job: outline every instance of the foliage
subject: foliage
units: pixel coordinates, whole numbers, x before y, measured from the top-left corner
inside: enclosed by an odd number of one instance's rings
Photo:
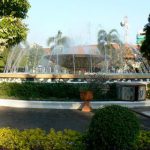
[[[30,99],[28,100],[37,99],[48,99],[52,100],[56,98],[64,100],[73,99],[79,99],[80,95],[79,90],[83,83],[79,84],[63,83],[37,83],[29,82],[25,82],[23,83],[1,83],[0,86],[0,97],[2,98],[6,98],[25,99]],[[115,92],[116,86],[112,84],[109,84],[109,89],[105,90],[104,88],[99,88],[96,93],[96,90],[94,94],[94,99],[99,99],[97,100],[104,99],[116,99],[116,90]]]
[[[45,131],[38,128],[34,129],[28,129],[24,130],[21,132],[19,133],[21,134],[19,139],[20,139],[19,143],[18,144],[20,149],[27,150],[44,150],[44,146],[46,142],[47,139]]]
[[[4,68],[4,64],[5,65],[7,61],[7,58],[9,51],[7,47],[0,55],[0,72],[3,72]]]
[[[150,131],[141,131],[139,136],[138,139],[138,143],[137,141],[135,149],[138,150],[149,150],[150,148]]]
[[[60,31],[59,30],[56,36],[49,37],[47,41],[47,43],[48,47],[51,43],[53,43],[55,44],[51,46],[51,50],[52,49],[57,46],[63,46],[68,47],[70,43],[69,42],[69,38],[65,36],[62,36],[62,32]]]
[[[6,50],[10,49],[9,48],[17,44],[26,39],[28,30],[26,25],[22,22],[22,19],[25,19],[27,16],[28,9],[30,8],[30,4],[29,4],[28,0],[1,0],[0,5],[0,58],[2,67],[0,68],[4,68],[3,66],[5,65],[8,54],[9,53],[4,52],[5,51],[10,52]],[[7,53],[7,55],[3,56],[3,51],[6,55]]]
[[[63,132],[61,131],[56,132],[54,129],[51,129],[47,137],[48,137],[47,139],[47,143],[45,144],[45,148],[43,149],[50,150],[82,150],[83,148],[82,140],[82,136],[79,132],[68,129],[65,129]],[[57,144],[56,142],[57,140]]]
[[[99,97],[101,93],[101,99],[103,94],[103,96],[105,95],[106,97],[105,93],[106,95],[109,90],[109,84],[106,84],[106,82],[108,79],[109,78],[104,75],[94,74],[93,74],[91,75],[86,76],[87,83],[81,84],[80,83],[79,91],[81,92],[88,91],[92,91],[95,98],[99,98]]]
[[[12,48],[10,50],[7,61],[6,65],[5,72],[13,72],[18,71],[18,72],[22,70],[22,71],[26,69],[28,69],[27,71],[33,70],[33,66],[35,68],[38,66],[41,59],[44,53],[44,51],[42,47],[37,44],[34,44],[34,45],[30,47],[27,42],[21,42],[20,44],[16,45]]]
[[[6,98],[13,97],[19,99],[52,99],[57,97],[58,98],[65,98],[66,100],[69,98],[79,98],[79,93],[73,91],[77,91],[78,86],[73,86],[72,84],[58,83],[36,83],[27,82],[23,83],[4,83],[0,84],[0,89],[1,87],[0,94],[3,97],[8,97]]]
[[[27,64],[30,70],[31,69],[34,67],[37,67],[39,64],[41,59],[44,54],[44,51],[42,47],[38,45],[34,45],[36,46],[31,47],[28,52],[27,59],[26,57],[27,61]]]
[[[121,61],[122,55],[121,57],[122,53],[120,49],[121,49],[120,47],[119,49],[114,47],[113,44],[114,44],[118,47],[122,45],[122,43],[120,39],[119,40],[119,35],[116,29],[109,30],[111,31],[107,33],[105,30],[101,29],[100,31],[99,29],[98,36],[98,40],[97,38],[98,43],[98,47],[101,53],[105,58],[105,60],[109,61],[109,66],[107,66],[111,69],[112,66],[116,68],[119,67],[121,67]],[[104,62],[102,61],[99,65],[105,70],[106,68],[106,62]]]
[[[104,50],[104,46],[108,46],[106,47],[110,49],[111,47],[112,49],[111,44],[114,43],[115,43],[119,45],[121,44],[121,40],[120,42],[118,31],[115,29],[110,30],[110,32],[108,33],[104,30],[103,29],[99,31],[98,34],[98,46],[99,50],[100,50],[104,56],[105,51]],[[108,52],[107,54],[109,54]]]
[[[19,149],[19,145],[18,144],[20,140],[19,141],[20,134],[18,130],[16,129],[5,128],[1,128],[0,131],[0,149],[9,150],[9,149],[12,150]]]
[[[0,39],[4,39],[8,42],[5,43],[7,43],[6,47],[10,47],[16,44],[21,42],[21,41],[25,40],[27,36],[27,32],[28,30],[25,24],[23,23],[22,23],[21,19],[10,17],[3,17],[1,21],[0,22]],[[2,45],[6,42],[2,43],[0,43],[0,45]]]
[[[113,106],[107,106],[101,109],[97,110],[91,121],[88,132],[87,137],[87,149],[98,150],[127,150],[132,149],[133,144],[136,142],[139,132],[139,123],[134,113],[132,112],[127,108],[115,105],[111,105]]]
[[[150,64],[150,14],[148,20],[148,25],[147,23],[144,29],[144,30],[146,33],[146,35],[145,40],[144,40],[140,49],[142,54],[148,61]]]
[[[146,94],[148,99],[150,99],[150,84],[147,84],[147,92],[146,90],[147,93]]]
[[[5,150],[85,150],[86,148],[87,134],[81,133],[73,130],[67,129],[63,131],[56,131],[53,129],[49,129],[51,130],[47,133],[43,130],[38,128],[32,129],[26,129],[21,131],[17,129],[5,128],[0,128],[0,149]],[[137,141],[134,146],[132,150],[149,150],[150,144],[150,131],[140,131],[140,135],[138,137]],[[102,145],[98,145],[97,149]],[[121,139],[117,139],[118,142]],[[102,147],[101,150],[103,150]],[[114,149],[110,149],[113,150],[115,150]],[[125,149],[120,149],[123,150]]]
[[[57,132],[53,129],[52,128],[48,134],[47,135],[45,131],[38,128],[34,129],[28,129],[21,131],[17,130],[19,129],[1,128],[0,131],[0,149],[7,150],[83,150],[84,148],[81,139],[82,141],[82,134],[76,131],[66,129],[63,131],[59,131]]]
[[[5,16],[14,16],[16,18],[22,18],[22,19],[26,18],[29,7],[30,9],[30,5],[28,1],[29,0],[1,0],[0,5],[0,18],[1,18]]]

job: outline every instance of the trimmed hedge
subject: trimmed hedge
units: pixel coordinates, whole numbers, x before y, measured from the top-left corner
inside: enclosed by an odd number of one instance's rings
[[[150,99],[150,84],[148,84],[147,87],[148,89],[146,94],[148,99]]]
[[[82,83],[78,84],[70,83],[36,83],[32,82],[16,83],[9,83],[5,82],[7,83],[0,83],[0,98],[22,99],[35,100],[49,100],[47,99],[53,100],[57,99],[62,100],[75,99],[80,99],[80,94],[79,92],[82,85]],[[117,95],[116,84],[114,83],[112,84],[107,84],[104,89],[103,86],[100,88],[95,88],[94,91],[94,100],[119,100],[117,99]],[[149,98],[150,100],[150,83],[148,86],[147,94],[147,98]]]
[[[107,106],[101,109],[98,109],[92,119],[89,128],[87,135],[87,150],[89,149],[94,150],[133,150],[133,146],[137,140],[139,133],[140,128],[139,126],[139,122],[135,114],[128,109],[128,108],[117,105],[110,105],[112,106]]]
[[[34,100],[43,99],[53,99],[57,98],[61,100],[61,99],[65,100],[72,99],[80,99],[80,95],[79,91],[81,84],[65,83],[39,83],[29,82],[26,82],[22,83],[1,83],[0,86],[0,98],[5,98],[24,99],[36,99]],[[102,89],[96,89],[94,92],[94,99],[116,99],[116,88],[115,84],[109,84],[108,88],[106,89],[100,88]]]

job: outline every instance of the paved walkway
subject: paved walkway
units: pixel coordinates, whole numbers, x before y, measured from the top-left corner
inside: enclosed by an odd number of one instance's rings
[[[150,117],[150,110],[148,111],[143,111],[143,115],[144,114]]]
[[[85,113],[78,110],[81,107],[82,103],[80,102],[45,102],[41,101],[41,102],[32,101],[2,100],[1,98],[0,103],[0,128],[2,127],[6,127],[17,128],[21,130],[23,129],[34,128],[40,128],[45,130],[48,131],[52,128],[56,129],[57,130],[62,130],[66,128],[67,128],[79,131],[86,131],[93,115],[93,113]],[[140,120],[142,130],[143,129],[145,129],[150,130],[150,101],[148,100],[149,101],[133,102],[127,102],[115,101],[92,102],[92,107],[96,109],[97,108],[105,106],[103,105],[117,104],[129,107],[130,108],[137,112],[137,115]]]
[[[52,128],[56,129],[57,130],[62,130],[66,128],[67,128],[79,131],[85,131],[88,127],[90,121],[93,114],[91,113],[84,113],[78,110],[68,110],[44,109],[34,109],[30,108],[26,109],[22,108],[14,108],[4,107],[0,107],[0,128],[3,127],[8,127],[21,129],[36,128],[40,128],[45,130],[48,131]]]
[[[0,107],[0,128],[2,127],[6,127],[17,128],[21,130],[25,129],[34,128],[40,128],[45,130],[48,131],[52,128],[56,129],[57,131],[60,130],[64,130],[65,128],[74,129],[72,130],[82,131],[82,132],[87,130],[90,122],[93,115],[93,113],[85,113],[78,110],[70,110],[64,109],[66,110],[60,109],[46,109],[20,108]],[[140,120],[142,130],[143,129],[145,129],[150,130],[150,118],[137,114],[137,115]],[[150,111],[150,107],[145,107],[147,108],[142,108],[138,109],[138,108],[135,110],[141,112],[146,110],[144,109],[149,109]]]
[[[146,117],[150,118],[150,106],[148,107],[136,107],[132,109],[134,110],[140,114],[141,114]]]
[[[150,107],[135,107],[137,108],[132,108],[132,110],[136,112],[138,117],[140,118],[141,126],[143,129],[150,130],[150,114],[149,116],[150,112]]]

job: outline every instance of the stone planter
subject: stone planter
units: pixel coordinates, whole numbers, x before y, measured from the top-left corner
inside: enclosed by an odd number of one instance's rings
[[[80,99],[83,100],[88,101],[93,99],[93,92],[91,91],[84,91],[80,92]]]

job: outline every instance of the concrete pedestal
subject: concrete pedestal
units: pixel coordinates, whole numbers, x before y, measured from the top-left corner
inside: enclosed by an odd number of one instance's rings
[[[146,98],[146,85],[142,83],[132,82],[129,83],[125,82],[119,82],[121,83],[117,83],[117,94],[118,100],[125,100],[134,101],[138,101],[145,100]]]

